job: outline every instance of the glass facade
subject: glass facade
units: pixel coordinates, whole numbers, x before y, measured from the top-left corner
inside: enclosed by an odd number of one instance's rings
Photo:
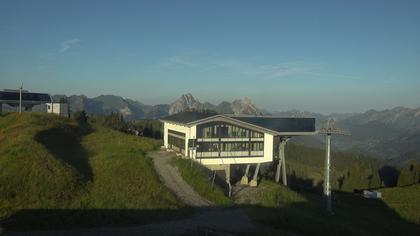
[[[248,137],[257,138],[263,138],[264,134],[263,133],[254,131],[234,125],[224,123],[216,122],[212,122],[203,125],[199,125],[197,129],[197,137],[200,138],[250,138]]]
[[[179,152],[184,152],[185,150],[185,135],[184,133],[171,130],[168,130],[168,142],[169,148]]]
[[[235,125],[219,122],[212,122],[197,126],[197,158],[209,158],[232,157],[258,157],[264,155],[264,133],[259,132]]]

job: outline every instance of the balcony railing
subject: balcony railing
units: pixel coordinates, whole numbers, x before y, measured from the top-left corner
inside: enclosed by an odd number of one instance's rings
[[[224,151],[220,152],[220,158],[240,158],[259,157],[264,156],[264,151],[250,151],[252,152],[246,151]],[[197,152],[196,155],[197,158],[219,158],[219,152]]]
[[[263,142],[264,140],[264,138],[250,138],[252,139],[246,138],[221,138],[220,141],[225,142],[246,142],[250,140],[251,142],[255,142],[259,141]],[[197,141],[200,142],[215,142],[219,141],[219,138],[198,138]]]

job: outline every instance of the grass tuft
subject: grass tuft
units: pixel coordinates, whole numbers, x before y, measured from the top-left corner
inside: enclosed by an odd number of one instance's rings
[[[216,184],[212,185],[212,181],[210,176],[208,175],[209,171],[208,169],[198,163],[185,159],[179,158],[173,158],[173,164],[175,164],[184,180],[200,195],[206,199],[216,204],[223,205],[228,205],[234,202],[226,196],[223,189]]]

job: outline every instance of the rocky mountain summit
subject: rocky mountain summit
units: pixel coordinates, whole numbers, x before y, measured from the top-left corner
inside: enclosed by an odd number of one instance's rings
[[[169,111],[168,111],[170,115],[178,113],[188,109],[193,109],[200,110],[204,108],[202,104],[197,100],[193,97],[191,93],[186,93],[188,94],[184,94],[179,98],[177,100],[170,104]]]
[[[256,106],[250,99],[246,97],[242,99],[237,99],[231,102],[224,101],[217,105],[214,105],[208,102],[202,103],[195,99],[192,94],[188,93],[181,96],[181,97],[171,104],[170,103],[169,114],[174,114],[188,109],[203,110],[211,110],[215,111],[219,113],[229,114],[233,114],[240,115],[238,114],[255,115],[262,115],[262,111],[258,108]]]
[[[248,98],[238,99],[231,102],[224,101],[217,105],[214,105],[208,102],[202,103],[194,97],[190,92],[182,96],[170,104],[147,105],[140,102],[114,95],[102,95],[93,98],[89,98],[84,95],[73,95],[67,98],[70,105],[71,112],[74,112],[84,110],[91,115],[99,115],[108,114],[112,112],[117,112],[124,116],[124,118],[128,120],[143,119],[157,119],[171,114],[175,114],[188,109],[201,110],[210,110],[226,114],[234,114],[261,115],[262,111]]]

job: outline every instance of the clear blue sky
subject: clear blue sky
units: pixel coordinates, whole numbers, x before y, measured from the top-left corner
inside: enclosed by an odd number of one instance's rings
[[[350,112],[389,108],[396,106],[420,107],[420,1],[213,1],[30,1],[0,1],[0,88],[16,88],[21,80],[28,90],[58,94],[85,94],[90,97],[102,94],[113,94],[138,100],[149,104],[169,102],[186,92],[190,92],[201,101],[219,102],[246,96],[251,98],[258,106],[273,110],[299,109],[320,112]]]

